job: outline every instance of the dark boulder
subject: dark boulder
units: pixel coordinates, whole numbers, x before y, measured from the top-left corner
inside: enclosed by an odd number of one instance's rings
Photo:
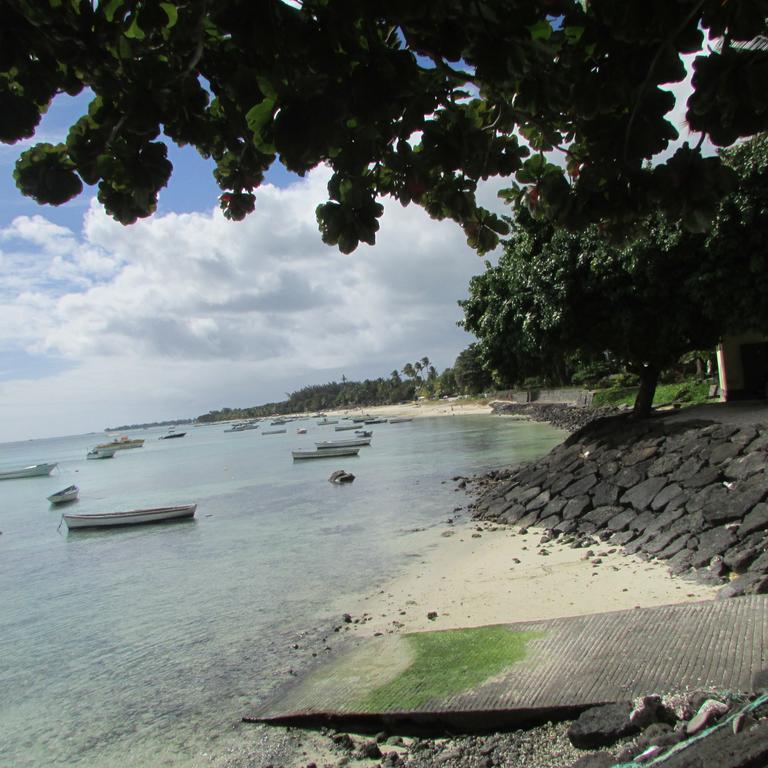
[[[732,442],[726,442],[715,446],[711,451],[708,458],[711,465],[716,465],[732,459],[740,454],[743,446]]]
[[[744,456],[734,459],[725,466],[724,473],[727,478],[735,480],[745,479],[765,469],[766,467],[766,453],[763,451],[755,451]]]
[[[593,707],[584,711],[577,719],[572,722],[567,731],[568,738],[575,747],[583,749],[593,749],[613,744],[621,738],[639,732],[639,729],[630,722],[630,715],[632,711],[632,704],[628,702],[616,702]]]
[[[768,504],[764,503],[758,503],[745,517],[737,532],[740,539],[756,531],[761,531],[768,528]]]
[[[636,512],[633,510],[626,510],[621,512],[608,520],[605,527],[612,532],[619,532],[628,528],[636,516]]]
[[[717,527],[698,534],[699,539],[697,549],[692,562],[693,567],[701,567],[707,564],[716,555],[721,555],[727,551],[733,544],[736,540],[736,535],[730,527],[722,526]]]
[[[562,495],[569,499],[581,495],[585,493],[597,483],[597,478],[595,474],[589,474],[574,482],[562,491]]]
[[[627,467],[618,471],[612,480],[616,485],[623,489],[634,487],[641,483],[645,478],[643,473],[636,467]]]
[[[751,594],[765,594],[768,590],[768,575],[761,573],[754,573],[750,572],[732,581],[719,590],[715,599],[724,599]]]
[[[654,498],[667,484],[667,479],[663,477],[652,477],[644,481],[633,487],[621,496],[620,500],[622,504],[629,504],[639,511],[642,511],[650,507]]]
[[[615,484],[608,482],[601,482],[591,490],[592,499],[594,506],[614,505],[618,500],[620,489]]]
[[[573,519],[581,517],[585,511],[589,510],[592,504],[590,497],[586,495],[581,495],[568,500],[562,511],[562,519]]]
[[[661,490],[653,499],[651,503],[651,508],[655,511],[659,511],[666,507],[671,508],[682,505],[687,498],[687,495],[680,485],[676,483],[672,483]]]

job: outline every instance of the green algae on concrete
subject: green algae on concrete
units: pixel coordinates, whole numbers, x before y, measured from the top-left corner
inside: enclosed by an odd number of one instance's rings
[[[496,626],[414,633],[401,636],[402,641],[408,644],[411,663],[394,678],[371,691],[354,708],[361,712],[377,712],[418,709],[429,701],[443,699],[469,690],[475,686],[501,673],[526,657],[528,641],[544,637],[542,632],[515,632],[504,626]]]

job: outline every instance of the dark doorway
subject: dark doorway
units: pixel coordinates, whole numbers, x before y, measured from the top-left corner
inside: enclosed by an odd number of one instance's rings
[[[751,399],[765,399],[768,395],[767,389],[768,385],[768,342],[741,344],[741,352],[744,387],[744,397]]]

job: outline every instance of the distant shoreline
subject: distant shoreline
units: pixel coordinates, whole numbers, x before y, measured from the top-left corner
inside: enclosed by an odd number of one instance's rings
[[[381,405],[355,408],[343,408],[323,411],[329,415],[338,416],[354,416],[367,414],[383,418],[391,418],[400,416],[408,418],[420,418],[440,416],[479,415],[492,415],[491,404],[474,400],[453,399],[451,400],[425,400],[404,404]]]

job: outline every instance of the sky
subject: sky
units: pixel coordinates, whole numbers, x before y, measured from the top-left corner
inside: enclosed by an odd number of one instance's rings
[[[0,146],[0,442],[104,430],[108,426],[189,418],[225,407],[245,407],[279,400],[306,385],[383,376],[425,356],[441,371],[474,339],[456,325],[462,315],[456,302],[466,296],[470,278],[484,269],[484,262],[467,246],[461,229],[451,221],[432,221],[421,208],[384,200],[385,210],[375,247],[362,245],[349,256],[321,243],[314,208],[325,199],[329,170],[320,167],[301,179],[275,166],[256,194],[256,211],[241,222],[228,222],[219,211],[211,164],[189,149],[170,148],[174,171],[154,216],[126,227],[107,217],[91,189],[62,207],[39,206],[19,193],[12,180],[13,163],[24,148],[36,141],[62,142],[69,125],[84,111],[88,96],[57,98],[33,140]],[[504,213],[495,192],[509,183],[504,179],[487,183],[478,194],[482,205]],[[682,127],[684,97],[671,120]]]
[[[457,326],[470,277],[482,271],[484,262],[466,245],[462,230],[452,222],[434,222],[419,208],[386,201],[376,247],[361,246],[349,256],[321,243],[314,208],[325,199],[329,170],[320,167],[302,179],[275,167],[257,193],[256,211],[242,222],[228,222],[219,211],[212,167],[192,150],[170,152],[175,171],[154,216],[126,227],[106,216],[91,190],[61,207],[40,206],[20,194],[12,181],[13,162],[29,142],[0,146],[0,442],[103,430],[109,426],[193,417],[219,408],[246,406],[281,400],[304,385],[381,376],[425,356],[441,371],[474,339]],[[83,97],[56,101],[34,140],[58,142],[85,104]],[[486,203],[497,206],[494,187],[482,192]]]

